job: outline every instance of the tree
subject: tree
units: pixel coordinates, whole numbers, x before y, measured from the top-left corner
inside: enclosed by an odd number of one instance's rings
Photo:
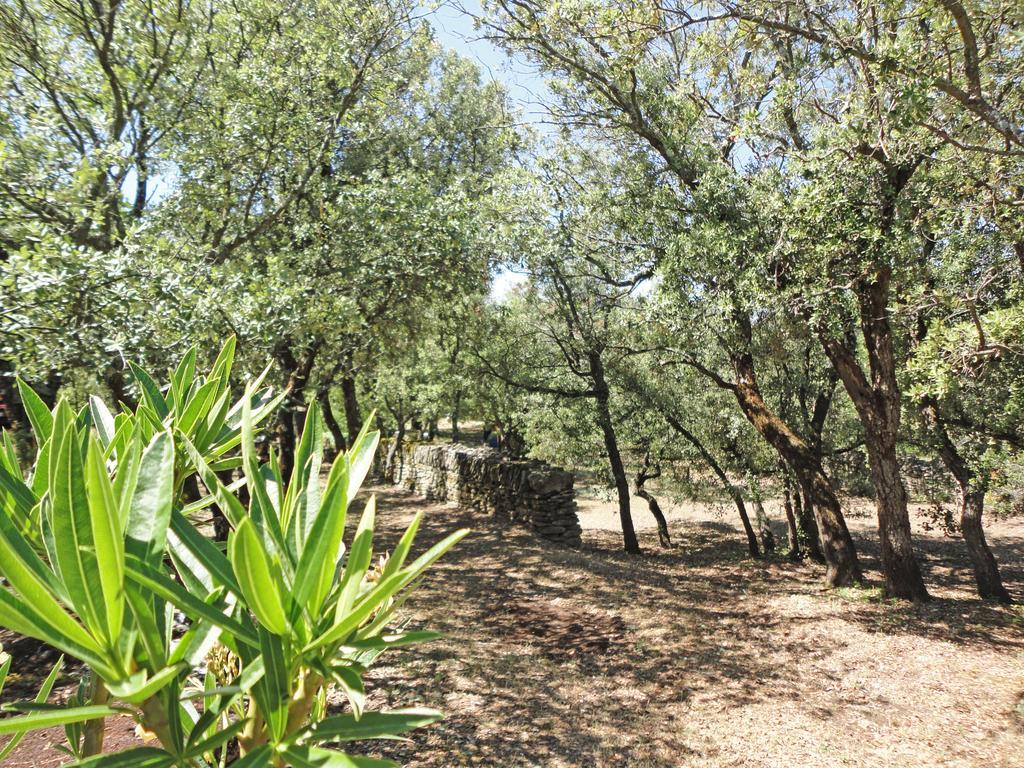
[[[827,564],[826,583],[837,586],[861,580],[854,544],[847,530],[833,485],[805,440],[771,408],[760,386],[754,352],[759,319],[772,283],[755,287],[761,259],[773,250],[778,234],[756,212],[762,184],[777,179],[770,165],[745,175],[733,153],[737,143],[734,130],[702,117],[709,109],[720,115],[740,115],[748,98],[703,46],[692,45],[685,27],[661,27],[655,6],[567,6],[497,0],[481,24],[488,35],[505,46],[524,52],[560,79],[560,118],[569,124],[593,126],[611,142],[638,148],[658,170],[653,176],[672,175],[662,189],[675,213],[675,241],[669,258],[661,259],[665,290],[671,290],[688,319],[672,323],[702,329],[713,318],[712,342],[719,346],[731,371],[728,378],[717,370],[722,363],[705,361],[680,348],[676,359],[700,370],[715,384],[732,393],[744,414],[800,478],[805,494],[813,501]],[[705,91],[691,94],[687,84],[707,80]],[[707,343],[687,340],[686,347],[708,349]]]

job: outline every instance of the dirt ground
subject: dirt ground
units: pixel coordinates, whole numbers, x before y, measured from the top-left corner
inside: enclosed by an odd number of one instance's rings
[[[470,766],[564,768],[570,766],[660,767],[937,766],[1024,768],[1024,609],[985,604],[974,598],[961,542],[921,530],[922,519],[915,520],[916,543],[934,600],[920,607],[879,600],[877,588],[824,592],[818,565],[752,561],[726,506],[686,505],[666,509],[678,549],[660,551],[649,516],[639,503],[633,508],[645,553],[635,558],[621,553],[617,518],[610,504],[596,499],[581,502],[584,548],[574,552],[538,540],[527,532],[422,501],[393,489],[377,489],[380,547],[390,547],[417,510],[426,510],[418,550],[461,526],[475,531],[432,570],[405,610],[411,626],[444,630],[444,640],[382,657],[368,677],[372,708],[429,705],[445,710],[446,719],[403,742],[364,744],[363,754],[393,758],[411,768]],[[1024,522],[992,522],[987,530],[1011,593],[1024,600]],[[41,732],[27,739],[5,766],[60,765],[60,756],[47,746],[60,740],[59,732]],[[870,582],[879,584],[873,518],[856,506],[849,520]],[[45,666],[45,653],[25,645],[22,653],[6,639],[17,669]],[[132,742],[131,722],[111,724],[114,743]]]
[[[984,604],[973,597],[961,542],[923,531],[915,520],[918,550],[935,601],[921,607],[881,601],[877,589],[822,591],[819,566],[751,560],[727,509],[694,504],[667,510],[678,550],[659,550],[650,518],[639,504],[634,510],[645,554],[634,558],[621,553],[616,514],[606,502],[583,502],[584,549],[571,552],[441,506],[428,507],[422,543],[469,524],[476,531],[438,565],[410,606],[414,624],[446,631],[446,639],[404,654],[383,658],[370,674],[376,706],[434,705],[446,711],[445,722],[414,735],[410,743],[369,750],[367,754],[400,758],[407,766],[619,766],[628,767],[959,766],[1024,767],[1024,610]],[[1024,524],[995,522],[988,531],[1012,593],[1024,599]],[[379,521],[393,538],[423,503],[390,490],[381,493]],[[873,519],[856,506],[850,521],[870,582],[879,584]]]

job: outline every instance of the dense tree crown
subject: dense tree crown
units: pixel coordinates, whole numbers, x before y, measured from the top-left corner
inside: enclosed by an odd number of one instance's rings
[[[307,411],[314,404],[337,451],[347,448],[371,417],[392,439],[381,444],[389,467],[403,441],[449,429],[453,439],[478,440],[478,423],[497,428],[506,449],[569,464],[615,495],[626,551],[637,552],[636,498],[659,519],[662,545],[672,545],[657,497],[696,496],[722,500],[738,513],[750,555],[767,558],[776,548],[763,502],[781,498],[788,525],[788,556],[821,562],[829,586],[852,585],[865,578],[844,517],[845,498],[865,495],[875,500],[884,589],[900,599],[928,599],[907,510],[922,491],[921,466],[943,478],[927,490],[951,505],[982,597],[1010,600],[984,536],[983,512],[1021,513],[1024,382],[1024,5],[996,0],[869,2],[659,2],[488,0],[476,21],[478,32],[547,80],[552,130],[539,139],[498,84],[438,41],[416,3],[312,0],[160,3],[0,0],[0,420],[17,430],[28,425],[15,374],[53,403],[59,390],[71,403],[95,386],[132,408],[141,396],[123,361],[130,357],[160,371],[191,344],[236,335],[240,368],[271,358],[270,378],[287,393],[268,436],[285,477],[291,473]],[[495,296],[493,275],[509,268],[525,278],[517,289]]]

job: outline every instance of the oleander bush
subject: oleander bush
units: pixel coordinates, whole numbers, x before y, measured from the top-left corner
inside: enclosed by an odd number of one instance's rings
[[[49,674],[35,701],[4,705],[12,714],[0,720],[0,734],[13,734],[0,758],[29,730],[63,724],[69,753],[80,766],[388,766],[392,762],[346,755],[334,745],[355,740],[392,737],[441,717],[430,709],[364,712],[363,674],[375,658],[391,647],[429,640],[436,635],[396,628],[396,611],[425,570],[467,532],[460,530],[410,561],[418,516],[388,556],[373,560],[374,498],[368,500],[349,543],[343,540],[347,512],[370,468],[380,436],[364,429],[348,452],[323,466],[324,429],[316,406],[309,409],[290,478],[281,477],[273,452],[261,462],[254,437],[280,400],[255,379],[235,401],[229,383],[235,344],[229,339],[207,376],[196,374],[196,350],[188,352],[163,389],[142,368],[131,366],[140,394],[139,406],[112,408],[95,396],[77,413],[64,398],[50,411],[29,387],[20,386],[37,447],[30,467],[21,466],[8,433],[0,450],[0,625],[48,644],[87,665],[89,676],[73,700],[61,705],[46,704],[60,665]],[[135,719],[154,745],[103,754],[104,718],[124,713]],[[230,524],[226,550],[205,535],[195,518],[214,504]],[[350,706],[343,714],[328,715],[325,698],[331,684],[344,693]],[[184,491],[194,475],[206,494],[197,500]],[[12,660],[0,657],[0,687]],[[226,469],[242,478],[225,485]]]

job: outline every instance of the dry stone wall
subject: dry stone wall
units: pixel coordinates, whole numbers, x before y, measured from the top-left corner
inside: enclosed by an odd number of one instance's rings
[[[395,483],[427,499],[451,502],[463,508],[528,526],[539,536],[572,547],[580,547],[581,533],[574,494],[572,473],[537,460],[513,460],[488,447],[473,447],[462,445],[411,444],[406,449],[403,459],[396,468]]]

